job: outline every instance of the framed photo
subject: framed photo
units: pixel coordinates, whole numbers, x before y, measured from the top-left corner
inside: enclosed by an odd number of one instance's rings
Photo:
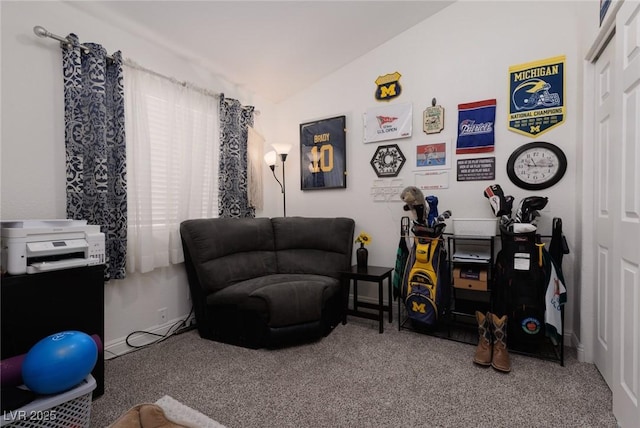
[[[339,116],[331,118],[300,124],[300,144],[301,190],[307,190],[341,188],[346,188],[346,116]]]
[[[416,146],[416,168],[428,168],[433,170],[446,169],[451,169],[451,148],[450,139],[446,138],[432,143],[418,143]]]

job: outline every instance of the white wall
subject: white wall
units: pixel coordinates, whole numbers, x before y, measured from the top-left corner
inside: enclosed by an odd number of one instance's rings
[[[287,214],[305,216],[346,216],[356,219],[356,232],[363,230],[373,235],[368,259],[372,265],[394,266],[401,218],[405,213],[400,202],[373,202],[369,188],[377,177],[369,162],[378,144],[397,143],[408,160],[398,176],[405,186],[414,184],[415,147],[417,143],[435,142],[444,135],[453,137],[455,143],[458,104],[492,98],[497,98],[495,141],[496,177],[494,181],[456,182],[455,159],[453,159],[449,189],[427,192],[439,197],[439,210],[451,209],[455,218],[492,218],[492,212],[483,191],[490,184],[499,183],[505,192],[515,197],[515,207],[523,197],[534,195],[548,196],[550,201],[542,213],[539,229],[542,234],[550,234],[552,217],[561,217],[571,249],[576,249],[577,158],[578,134],[581,124],[581,89],[583,49],[579,37],[580,20],[584,13],[597,15],[597,3],[571,2],[458,2],[365,55],[283,103],[278,111],[279,135],[285,140],[297,142],[299,123],[345,114],[347,118],[347,189],[300,191],[299,152],[290,153],[286,170],[287,180]],[[551,57],[566,54],[566,123],[534,139],[507,130],[508,94],[508,66]],[[413,102],[413,134],[412,138],[368,144],[363,143],[362,116],[366,109],[382,105],[374,99],[375,78],[396,71],[401,74],[402,95],[391,103]],[[506,176],[506,161],[514,149],[528,141],[548,141],[562,147],[568,159],[568,170],[561,182],[546,191],[532,192],[516,188]],[[445,128],[442,134],[428,136],[422,131],[421,114],[434,97],[445,109]],[[566,334],[571,334],[577,301],[574,297],[574,280],[579,263],[573,252],[565,257],[564,268],[569,291],[569,302],[566,307]],[[271,199],[279,201],[276,186],[270,186]]]
[[[104,16],[95,17],[88,14],[80,4],[57,2],[11,2],[1,1],[1,17],[2,68],[1,195],[0,218],[5,219],[66,218],[63,95],[60,46],[54,39],[37,39],[32,30],[34,26],[41,25],[51,32],[64,37],[71,32],[77,34],[82,42],[99,42],[110,52],[121,49],[123,56],[160,73],[196,84],[238,99],[245,104],[254,104],[261,113],[257,120],[258,128],[269,138],[274,106],[254,95],[238,88],[199,65],[194,59],[182,57],[167,48],[148,41],[142,33],[132,33],[124,22],[110,20]],[[131,331],[162,329],[156,309],[166,307],[169,321],[187,316],[191,306],[183,264],[171,268],[159,269],[147,275],[131,275],[123,281],[110,281],[105,287],[105,344],[117,353],[121,348],[122,341]]]

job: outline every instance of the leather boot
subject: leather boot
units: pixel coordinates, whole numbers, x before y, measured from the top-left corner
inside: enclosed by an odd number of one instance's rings
[[[506,315],[499,317],[494,314],[491,314],[491,321],[494,340],[493,343],[493,354],[491,364],[492,367],[497,370],[503,372],[511,372],[511,366],[506,344],[507,334],[506,330],[507,328],[507,317]]]
[[[490,327],[490,313],[484,314],[476,310],[475,314],[478,325],[479,339],[474,358],[474,363],[484,366],[488,366],[491,365],[492,359],[492,343]]]

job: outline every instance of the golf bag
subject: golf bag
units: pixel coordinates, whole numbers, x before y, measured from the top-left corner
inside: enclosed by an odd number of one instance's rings
[[[499,316],[508,315],[508,334],[509,346],[525,350],[528,348],[535,349],[545,336],[545,297],[547,281],[545,257],[548,257],[546,250],[536,245],[539,238],[535,232],[515,233],[500,225],[502,247],[496,258],[494,283],[492,295],[493,311]]]
[[[404,271],[402,292],[402,296],[409,318],[418,324],[426,327],[435,326],[449,307],[450,295],[450,277],[446,251],[442,234],[443,228],[438,229],[415,225],[413,229],[415,237],[413,245],[410,250]]]

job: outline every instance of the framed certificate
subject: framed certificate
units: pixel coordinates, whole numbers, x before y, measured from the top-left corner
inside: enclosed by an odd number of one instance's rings
[[[307,190],[341,188],[346,188],[346,116],[338,116],[331,118],[300,124],[300,144],[301,190]]]

